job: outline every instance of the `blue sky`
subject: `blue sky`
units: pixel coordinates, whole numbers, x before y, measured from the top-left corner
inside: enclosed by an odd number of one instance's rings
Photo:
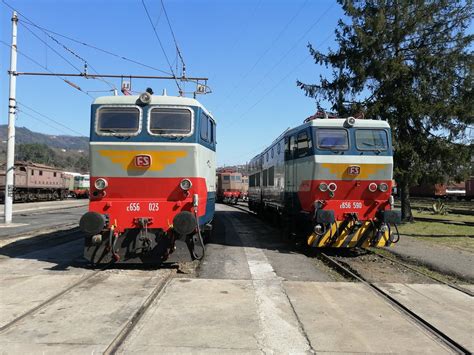
[[[338,19],[343,16],[341,8],[334,0],[163,0],[187,67],[187,76],[207,76],[213,93],[198,98],[214,115],[218,123],[218,165],[244,163],[266,146],[285,129],[299,124],[315,111],[315,102],[296,87],[296,80],[315,83],[324,69],[315,65],[306,48],[308,42],[323,50],[334,45],[334,31]],[[141,0],[117,0],[113,1],[71,0],[59,2],[55,0],[4,0],[35,24],[64,35],[160,69],[169,71],[167,63],[144,10]],[[62,124],[57,124],[24,107],[25,114],[19,112],[17,124],[39,132],[54,134],[88,135],[90,105],[93,99],[55,77],[32,77],[20,76],[17,82],[17,101]],[[84,66],[82,61],[33,27],[23,23],[20,15],[18,49],[52,72],[76,72]],[[161,73],[113,57],[58,36],[52,35],[89,64],[89,73],[94,67],[99,73],[157,75]],[[159,0],[145,0],[148,10],[171,62],[175,62],[176,54],[171,34]],[[9,48],[0,42],[0,108],[3,124],[7,122]],[[132,80],[132,90],[140,92],[150,85],[157,94],[165,87],[170,95],[177,95],[177,90],[173,82]],[[11,10],[0,1],[0,40],[11,44]],[[74,78],[69,80],[85,91],[110,90],[110,86],[98,80]],[[19,54],[18,71],[46,71]],[[41,41],[45,41],[72,64],[65,61]],[[92,97],[107,95],[107,92],[89,92]],[[109,80],[114,85],[120,88],[120,80]]]

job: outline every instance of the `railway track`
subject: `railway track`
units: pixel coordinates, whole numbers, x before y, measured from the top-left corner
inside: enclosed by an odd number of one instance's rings
[[[376,250],[370,250],[364,248],[364,250],[379,257],[402,266],[408,269],[421,275],[437,282],[448,286],[469,296],[474,298],[474,293],[468,289],[462,287],[446,281],[422,271],[395,258],[392,258],[382,254]]]
[[[7,323],[0,328],[0,334],[8,330],[23,320],[34,315],[63,296],[67,294],[89,280],[96,276],[108,267],[108,266],[100,269],[93,272],[77,281],[65,289],[55,294],[49,298],[39,304],[35,307],[25,312]]]
[[[122,347],[132,332],[136,327],[147,311],[154,302],[156,300],[162,295],[166,287],[175,275],[175,271],[171,269],[167,276],[156,285],[152,292],[145,301],[133,315],[127,324],[122,328],[118,334],[109,345],[104,352],[104,355],[109,355],[116,354]]]
[[[455,221],[451,220],[434,218],[426,217],[414,217],[414,221],[418,221],[435,222],[442,223],[446,224],[457,225],[474,226],[474,222],[464,221]]]
[[[166,276],[159,280],[159,281],[149,295],[141,305],[133,314],[128,321],[120,330],[105,350],[103,354],[115,354],[123,345],[151,305],[161,296],[165,288],[176,274],[176,269],[172,269],[167,272]],[[114,264],[108,264],[96,270],[77,281],[65,289],[58,292],[44,301],[13,319],[1,327],[0,328],[0,334],[12,329],[14,327],[22,322],[27,320],[34,316],[63,297],[75,290],[88,281],[90,281],[105,271],[112,268]]]
[[[354,272],[330,256],[322,252],[319,255],[324,262],[346,277],[359,281],[361,283],[371,290],[389,304],[403,314],[410,318],[411,320],[424,329],[440,342],[456,353],[463,354],[470,354],[470,351],[443,332],[434,326],[404,305],[392,297],[380,288]]]

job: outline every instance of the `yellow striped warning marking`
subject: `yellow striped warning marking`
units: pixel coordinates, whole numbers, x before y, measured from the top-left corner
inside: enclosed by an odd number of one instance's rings
[[[387,230],[380,236],[377,237],[377,234],[371,222],[369,221],[362,222],[362,224],[358,229],[354,231],[355,221],[338,221],[332,224],[331,228],[323,235],[318,235],[313,233],[308,237],[307,242],[308,245],[316,248],[327,247],[346,248],[375,246],[376,247],[391,246],[389,235],[389,231]]]

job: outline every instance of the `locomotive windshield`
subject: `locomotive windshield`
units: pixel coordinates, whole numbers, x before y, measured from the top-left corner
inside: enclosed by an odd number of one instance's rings
[[[97,129],[98,133],[128,135],[137,133],[139,129],[140,117],[140,112],[138,108],[132,107],[103,107],[98,110]]]
[[[386,131],[382,129],[357,129],[355,132],[356,142],[356,146],[358,150],[370,150],[383,151],[387,150],[388,146],[387,135]]]
[[[348,139],[348,134],[346,130],[342,129],[318,129],[316,132],[317,147],[320,149],[337,150],[347,150],[349,146]]]
[[[150,121],[149,125],[150,133],[158,135],[180,135],[185,136],[190,134],[192,130],[192,116],[191,111],[187,109],[167,108],[153,108],[150,113]]]

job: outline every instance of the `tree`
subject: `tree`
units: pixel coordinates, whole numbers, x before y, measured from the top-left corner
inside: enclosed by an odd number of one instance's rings
[[[351,23],[339,20],[336,35],[337,49],[322,53],[309,44],[309,50],[316,63],[332,69],[332,74],[329,78],[321,76],[319,84],[306,84],[297,80],[297,85],[309,96],[315,98],[319,104],[326,99],[341,116],[364,112],[367,118],[387,120],[393,129],[395,177],[401,190],[403,220],[412,220],[409,191],[410,187],[422,181],[440,182],[447,177],[463,178],[467,174],[472,149],[467,142],[466,133],[468,126],[472,126],[474,113],[473,74],[474,65],[471,47],[474,36],[466,32],[473,18],[473,1],[443,0],[428,1],[418,0],[338,0]]]

